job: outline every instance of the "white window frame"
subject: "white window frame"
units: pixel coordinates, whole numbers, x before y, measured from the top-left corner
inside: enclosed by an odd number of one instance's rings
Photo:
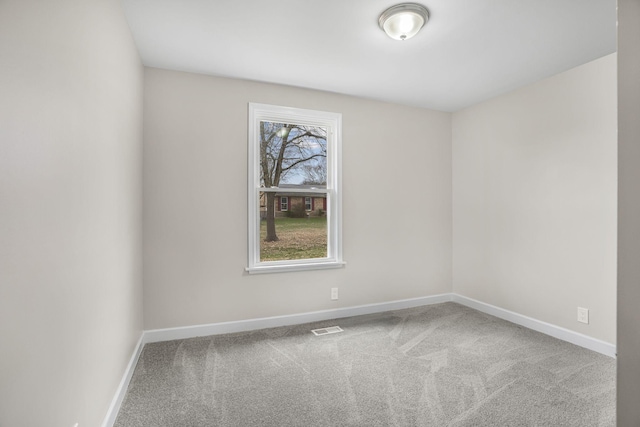
[[[305,211],[309,212],[313,210],[313,197],[307,196],[306,195],[304,199]],[[309,202],[307,204],[307,200],[308,198]],[[308,205],[308,209],[307,207]]]
[[[345,264],[342,257],[342,190],[341,185],[342,171],[341,154],[342,136],[342,114],[336,113],[254,103],[249,103],[248,110],[248,265],[245,270],[251,274],[335,268],[342,268]],[[327,196],[327,258],[272,261],[260,261],[260,225],[259,198],[260,192],[276,192],[278,191],[314,193]],[[268,189],[260,187],[260,121],[267,121],[325,127],[327,131],[327,182],[326,189],[284,189],[272,188]]]
[[[280,198],[279,196],[280,208],[279,210],[282,212],[287,212],[289,209],[289,197],[287,196],[281,196]],[[284,207],[286,204],[286,208],[283,209],[283,205]],[[283,203],[283,200],[287,200],[285,201]]]

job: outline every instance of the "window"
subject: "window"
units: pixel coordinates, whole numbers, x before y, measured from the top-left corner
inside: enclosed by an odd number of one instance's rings
[[[246,270],[250,273],[258,273],[342,267],[341,216],[341,114],[249,103],[248,142],[248,266]]]

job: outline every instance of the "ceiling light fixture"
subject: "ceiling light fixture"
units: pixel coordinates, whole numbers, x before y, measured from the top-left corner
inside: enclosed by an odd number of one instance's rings
[[[425,24],[429,18],[429,12],[423,5],[415,3],[402,3],[389,8],[382,13],[379,18],[379,26],[391,38],[397,40],[406,40],[416,35]]]

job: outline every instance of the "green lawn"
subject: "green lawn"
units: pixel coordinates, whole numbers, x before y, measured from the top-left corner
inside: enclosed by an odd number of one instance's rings
[[[323,258],[327,257],[327,224],[326,217],[311,217],[307,218],[276,218],[276,233],[279,239],[277,242],[265,242],[266,232],[266,220],[262,220],[260,226],[261,239],[260,256],[260,261],[269,261],[295,259]]]

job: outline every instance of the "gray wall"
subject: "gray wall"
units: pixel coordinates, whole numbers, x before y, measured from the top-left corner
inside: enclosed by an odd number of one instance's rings
[[[93,1],[77,0],[41,1],[7,0],[0,2],[0,204],[0,426],[33,426],[72,427],[77,421],[81,427],[100,426],[142,330],[140,231],[141,208],[142,68],[118,0]]]
[[[144,258],[145,329],[153,329],[283,315],[411,298],[450,292],[451,276],[451,114],[289,87],[145,68],[144,139]],[[343,269],[248,276],[244,271],[247,261],[247,102],[255,102],[337,112],[343,115],[344,258],[348,265]],[[330,301],[330,287],[340,288],[340,300]]]
[[[616,58],[613,54],[453,114],[453,292],[612,343],[616,340],[616,191],[617,167]],[[577,322],[577,306],[590,309],[589,325]]]
[[[640,104],[640,52],[638,46],[640,38],[640,2],[636,0],[618,0],[618,84],[619,88],[618,117],[619,136],[618,249],[618,349],[618,427],[634,427],[640,425],[640,310],[637,306],[640,302]]]

